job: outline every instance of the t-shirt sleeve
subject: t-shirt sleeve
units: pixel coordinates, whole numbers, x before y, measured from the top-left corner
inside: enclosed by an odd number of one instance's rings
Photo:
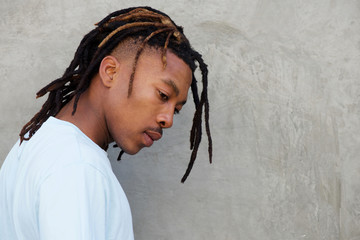
[[[38,213],[39,229],[41,240],[54,240],[58,239],[75,240],[106,239],[106,217],[108,184],[105,177],[95,168],[90,165],[82,163],[68,165],[58,170],[45,179],[39,188],[38,203]]]

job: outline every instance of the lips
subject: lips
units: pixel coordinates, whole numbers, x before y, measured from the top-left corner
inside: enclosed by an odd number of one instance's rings
[[[162,129],[156,129],[152,130],[151,128],[151,130],[147,130],[143,133],[144,135],[145,145],[146,147],[150,147],[153,143],[155,141],[159,140],[162,136]]]
[[[163,136],[162,135],[161,133],[149,130],[145,131],[146,134],[154,141],[160,140],[159,139]]]

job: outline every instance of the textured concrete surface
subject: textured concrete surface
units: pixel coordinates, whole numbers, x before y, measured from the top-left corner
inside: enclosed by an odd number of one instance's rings
[[[124,1],[106,0],[53,1],[37,0],[2,0],[0,6],[1,13],[0,24],[0,90],[0,135],[0,162],[16,140],[21,126],[39,109],[43,100],[34,100],[35,93],[40,87],[61,75],[69,63],[80,40],[91,29],[93,24],[113,10],[134,5],[149,5],[167,12],[178,24],[183,25],[195,48],[202,52],[209,66],[211,122],[214,145],[214,164],[208,165],[205,144],[201,149],[192,173],[185,184],[180,184],[180,179],[187,166],[189,156],[188,137],[193,107],[190,103],[176,120],[173,129],[166,131],[165,138],[150,149],[146,149],[136,156],[124,156],[121,163],[113,161],[113,167],[127,194],[132,208],[136,239],[159,240],[174,239],[249,240],[360,240],[360,234],[360,28],[360,2],[356,0],[285,1],[245,0]],[[117,151],[110,148],[109,153],[112,159],[116,158]]]

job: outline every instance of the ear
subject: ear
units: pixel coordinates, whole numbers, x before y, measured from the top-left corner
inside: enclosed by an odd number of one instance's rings
[[[101,81],[105,87],[110,87],[112,86],[114,81],[113,80],[119,68],[120,64],[118,60],[113,56],[109,56],[111,55],[104,57],[102,61],[101,62],[99,69],[99,73],[101,80]]]

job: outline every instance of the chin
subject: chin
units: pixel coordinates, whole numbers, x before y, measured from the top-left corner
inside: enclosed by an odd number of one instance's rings
[[[125,146],[121,146],[121,145],[117,143],[117,146],[123,150],[126,154],[130,155],[134,155],[138,153],[142,148],[140,147],[129,148]]]
[[[138,151],[123,151],[129,155],[133,155],[137,154],[140,150],[136,150]]]

